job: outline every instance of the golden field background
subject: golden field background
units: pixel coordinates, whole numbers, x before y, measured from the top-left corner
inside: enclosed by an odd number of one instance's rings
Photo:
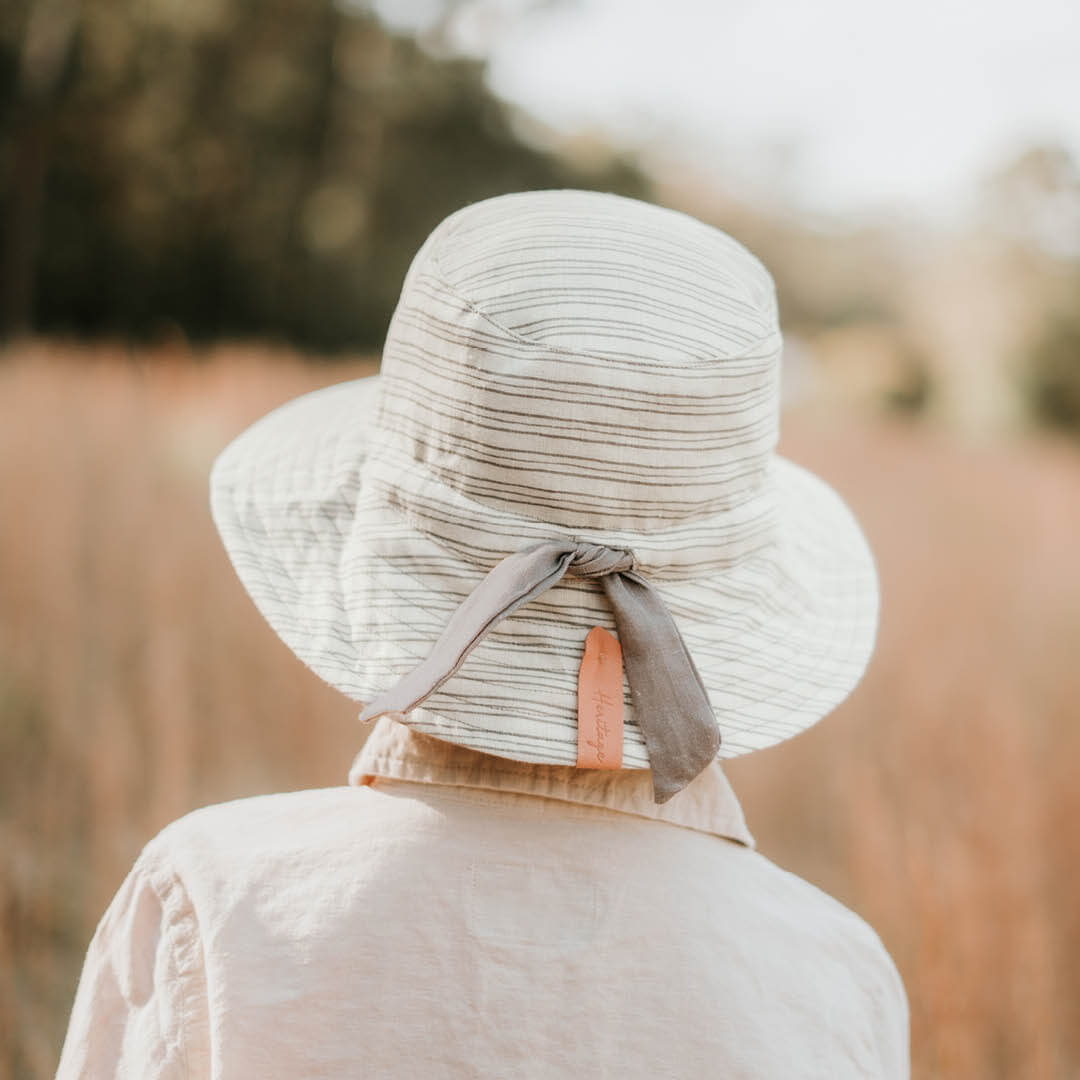
[[[884,588],[879,650],[863,685],[831,718],[787,744],[728,764],[763,852],[839,897],[875,925],[900,968],[911,1000],[914,1077],[1062,1079],[1080,1075],[1080,732],[1075,721],[1080,710],[1080,450],[1040,436],[972,445],[911,420],[862,418],[804,408],[786,419],[783,450],[837,486],[862,520],[878,557]],[[30,343],[0,353],[0,1048],[0,1078],[52,1076],[84,949],[98,918],[142,845],[168,821],[202,804],[261,792],[341,783],[362,737],[350,703],[309,674],[265,626],[235,579],[213,531],[206,500],[207,470],[219,448],[257,416],[299,392],[375,369],[373,363],[310,367],[288,353],[222,348],[202,356]]]

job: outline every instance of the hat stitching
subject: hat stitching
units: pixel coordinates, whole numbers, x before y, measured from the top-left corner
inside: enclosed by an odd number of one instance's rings
[[[437,409],[422,397],[422,383],[408,376],[388,373],[384,376],[394,383],[395,398],[401,403],[413,407],[421,405],[442,420],[453,422],[470,421],[472,426],[481,430],[503,431],[501,425],[478,422],[460,402],[456,411],[451,408]],[[620,437],[636,433],[643,435],[642,442],[663,442],[662,438],[641,430],[644,422],[618,424],[611,421],[597,421],[594,427],[597,436],[591,439],[580,432],[575,432],[575,441],[609,446],[619,444]],[[733,437],[743,429],[731,428],[721,431],[698,431],[685,433],[695,444],[685,444],[688,451],[712,451],[731,448]],[[750,406],[744,405],[705,413],[692,413],[693,417],[745,416]],[[772,394],[768,387],[761,386],[747,392],[759,395],[762,400],[753,402],[754,407],[764,411]],[[530,419],[535,415],[526,408],[499,410],[502,415]],[[471,381],[463,380],[472,389],[485,389],[490,385],[491,379],[479,378]],[[661,411],[657,408],[631,407],[629,411],[643,413],[653,418]],[[565,431],[565,424],[549,423],[550,430],[543,434],[554,435]],[[553,393],[546,401],[554,403],[563,401]],[[431,369],[411,362],[427,375]],[[388,431],[383,420],[379,427]],[[699,469],[716,468],[707,464]],[[663,415],[673,415],[669,409]]]
[[[512,511],[478,502],[467,494],[444,483],[441,478],[427,469],[419,468],[416,473],[425,489],[431,487],[448,494],[450,503],[463,507],[474,521],[487,523],[501,532],[520,523],[522,527],[522,542],[532,539],[565,539],[580,543],[636,548],[644,545],[647,549],[678,556],[679,548],[668,546],[690,528],[699,528],[711,534],[717,519],[723,520],[744,507],[747,502],[698,517],[676,520],[666,528],[653,530],[608,528],[592,530],[593,535],[584,535],[582,530],[544,520],[516,510]],[[447,554],[473,562],[445,538],[432,533],[429,524],[417,516],[411,505],[426,501],[437,510],[441,508],[437,497],[408,493],[409,505],[400,497],[398,491],[384,481],[372,480],[369,470],[362,470],[368,472],[368,494],[405,524],[416,530]],[[685,581],[702,572],[700,563],[685,566],[674,562],[658,568],[646,557],[649,579],[657,581]],[[774,538],[747,551],[743,550],[732,556],[726,569],[738,565],[775,544]],[[738,548],[740,541],[728,539],[728,546]],[[710,541],[702,538],[694,547],[704,547]],[[516,549],[512,544],[506,553]]]
[[[450,293],[469,311],[518,344],[534,350],[557,354],[572,359],[582,358],[592,360],[602,364],[609,364],[613,356],[586,350],[577,350],[554,344],[535,341],[522,335],[501,323],[485,312],[448,280],[440,264],[437,245],[429,254],[429,264],[433,269],[432,275],[446,291]],[[741,359],[743,354],[759,346],[770,338],[778,336],[778,328],[774,326],[739,348],[741,353],[730,356],[715,355],[691,362],[687,367],[702,367],[721,364],[727,361]],[[672,365],[671,361],[656,360],[649,358],[635,358],[634,366],[670,369]]]
[[[750,301],[730,296],[732,301],[748,308],[769,300],[775,309],[775,290],[767,269],[759,258],[728,234],[708,225],[710,249],[699,239],[684,233],[681,238],[683,248],[691,247],[695,253],[694,261],[711,269],[715,269],[715,247],[719,244],[729,255],[736,254],[753,269],[755,276],[755,291]],[[684,212],[654,203],[644,203],[655,215],[664,216],[666,225],[676,221],[684,225],[689,225],[692,232],[699,232],[705,223]],[[629,240],[631,247],[640,244],[643,235],[640,227],[629,227],[609,217],[604,223],[606,228]],[[460,219],[468,214],[471,207],[466,206],[446,219],[436,230],[440,237],[453,234],[460,226]],[[577,192],[589,196],[584,201],[625,204],[639,201],[603,192]],[[575,216],[567,213],[552,214],[548,212],[542,219],[545,225],[577,224]],[[650,229],[651,236],[667,239],[671,229]],[[506,201],[528,197],[529,193],[518,193],[501,197]],[[724,277],[737,283],[737,279],[727,272]],[[535,214],[534,223],[542,216]],[[555,192],[538,192],[543,195]],[[473,263],[482,261],[474,258]]]
[[[401,520],[449,555],[478,566],[454,546],[453,542],[432,533],[427,525],[419,519],[409,506],[394,498],[392,490],[381,485],[371,493],[379,497],[383,506]],[[500,516],[520,520],[524,525],[541,527],[531,536],[522,536],[522,542],[539,538],[564,539],[577,543],[595,544],[600,543],[595,536],[585,536],[566,527],[526,515],[499,511]],[[701,575],[701,570],[693,566],[659,569],[651,568],[646,572],[652,581],[685,581]],[[452,491],[467,505],[490,512],[491,508],[486,507],[454,489],[442,485],[446,491]],[[752,553],[735,557],[726,569],[730,569],[764,550],[764,545]],[[634,543],[623,539],[626,534],[621,532],[616,543],[603,542],[603,546],[634,547]],[[637,535],[646,541],[652,539],[653,534],[638,532]],[[440,483],[437,479],[431,478],[432,483]],[[478,520],[484,515],[476,514]],[[720,516],[715,513],[708,518]],[[724,570],[712,571],[721,574]],[[541,532],[549,535],[541,536]]]
[[[654,398],[659,397],[670,398],[688,405],[710,403],[715,400],[742,397],[758,392],[761,388],[752,388],[731,393],[704,395],[692,393],[680,393],[674,390],[661,392],[649,390],[640,392]],[[506,371],[500,373],[499,377],[507,383],[530,383],[542,380],[538,376]],[[601,396],[621,394],[623,400],[631,403],[639,392],[614,386],[602,388]],[[469,363],[467,356],[456,368],[474,372],[479,376],[477,383],[481,385],[489,381],[485,369]],[[561,378],[559,384],[578,389],[596,389],[596,384],[590,381]],[[587,359],[596,359],[595,366],[610,370],[616,358],[608,356],[602,359],[581,354]],[[459,338],[447,339],[456,345],[466,344],[471,340],[469,336],[464,334]],[[754,357],[741,356],[725,358],[719,362],[726,363],[733,363],[737,360],[750,360]],[[407,323],[414,329],[422,329],[423,320],[406,319]],[[687,375],[686,371],[675,370],[671,373],[676,377]],[[431,370],[430,359],[432,354],[425,354],[421,349],[421,353],[429,363],[427,370]],[[764,355],[760,359],[770,359],[775,349]],[[476,348],[471,351],[482,352],[492,351],[485,348]],[[455,325],[451,323],[441,323],[441,327],[448,328]],[[417,346],[407,346],[409,352],[416,352]],[[681,415],[709,415],[711,414],[698,412]],[[774,331],[776,337],[781,338],[778,326]],[[411,356],[410,363],[417,364],[416,356]],[[701,374],[695,371],[693,375],[697,376]],[[577,358],[582,358],[577,354],[572,354]],[[626,367],[635,367],[628,363]]]
[[[636,471],[628,465],[620,472],[598,473],[592,477],[597,486],[612,483],[622,488],[632,485],[633,494],[605,496],[607,503],[624,508],[628,515],[664,523],[658,531],[707,520],[721,514],[735,514],[745,509],[763,494],[771,477],[767,462],[761,467],[730,474],[721,480],[701,479],[633,482]],[[449,451],[444,454],[445,462],[434,463],[414,453],[409,445],[385,446],[381,452],[372,454],[370,461],[388,465],[401,463],[401,468],[411,471],[416,479],[429,480],[441,488],[472,500],[476,505],[489,505],[452,481],[454,473],[450,462],[476,464],[483,470],[499,469],[528,475],[540,471],[555,479],[576,478],[583,474],[570,463],[578,459],[567,456],[561,463],[529,458],[496,452],[489,457]],[[528,507],[534,502],[514,494],[536,490],[536,484],[525,479],[504,481],[479,472],[469,478],[474,488],[485,486],[497,492],[508,492],[507,502],[516,497]],[[646,509],[656,505],[656,496],[646,497],[643,492],[649,489],[680,490],[678,515],[673,507],[665,514],[649,514]],[[731,488],[728,495],[696,498],[680,489],[698,490],[724,486]],[[528,518],[528,511],[492,508],[502,513]],[[589,502],[589,491],[567,493],[572,499]],[[421,450],[437,446],[435,442],[421,444],[418,439],[417,444]]]
[[[732,237],[682,212],[654,203],[638,203],[648,207],[652,215],[666,218],[664,228],[636,225],[631,228],[608,217],[602,223],[606,232],[617,235],[623,248],[638,254],[646,253],[660,263],[685,267],[694,262],[699,269],[717,270],[716,247],[723,247],[728,255],[735,255],[754,267],[764,287],[768,272],[756,257]],[[575,226],[581,222],[573,214],[543,215],[533,213],[531,220],[543,232],[565,225]],[[460,218],[467,217],[472,207],[466,206],[442,224],[441,235],[454,236],[461,230]],[[528,251],[550,251],[550,245],[534,237],[518,240],[514,245],[515,255]],[[683,232],[676,253],[668,243],[673,230],[668,226],[674,221],[690,225],[690,234]],[[592,250],[596,247],[583,238],[565,239],[560,249],[565,251]],[[485,264],[488,256],[478,255],[457,263],[458,270]],[[610,194],[596,192],[594,202],[633,202]],[[730,302],[747,306],[760,302],[760,296],[745,299],[732,295]],[[734,285],[741,285],[749,292],[746,284],[733,275],[721,271],[721,275]],[[491,232],[491,225],[464,226],[467,232]],[[505,268],[487,266],[480,272],[489,274]],[[701,237],[702,231],[709,234],[707,244]],[[767,296],[767,287],[760,291]]]

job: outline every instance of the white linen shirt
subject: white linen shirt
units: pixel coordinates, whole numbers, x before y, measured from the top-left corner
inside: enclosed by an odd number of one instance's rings
[[[351,769],[350,786],[251,798],[198,810],[169,826],[146,847],[102,919],[88,950],[60,1063],[58,1077],[216,1078],[682,1078],[905,1078],[909,1075],[907,1002],[898,973],[875,933],[854,912],[756,853],[734,794],[717,762],[663,807],[653,804],[648,772],[597,772],[510,762],[411,733],[403,724],[381,720]]]

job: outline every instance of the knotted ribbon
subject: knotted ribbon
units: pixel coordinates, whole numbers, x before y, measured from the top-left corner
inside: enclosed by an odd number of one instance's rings
[[[558,540],[540,542],[507,556],[493,568],[456,610],[427,658],[361,711],[360,720],[366,723],[388,713],[406,713],[416,707],[458,671],[471,651],[498,622],[557,584],[565,574],[599,579],[613,610],[635,717],[643,735],[652,772],[655,803],[664,803],[696,777],[715,758],[721,739],[705,687],[673,618],[658,593],[634,569],[634,556],[628,551]]]

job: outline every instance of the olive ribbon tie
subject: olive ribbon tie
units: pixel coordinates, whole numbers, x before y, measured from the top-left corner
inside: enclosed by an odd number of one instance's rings
[[[566,574],[599,580],[613,609],[634,716],[644,738],[652,774],[655,803],[664,803],[681,790],[714,760],[720,745],[720,734],[704,685],[674,620],[660,596],[635,569],[632,552],[596,545],[555,540],[532,545],[501,559],[454,612],[428,657],[362,710],[360,720],[365,723],[388,713],[409,713],[458,671],[473,648],[504,618],[557,584]]]

